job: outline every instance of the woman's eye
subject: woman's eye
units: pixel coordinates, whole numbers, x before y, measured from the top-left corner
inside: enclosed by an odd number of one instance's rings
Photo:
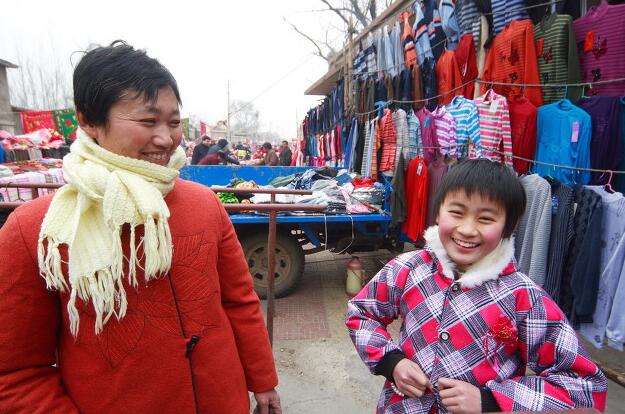
[[[176,128],[174,127],[178,127],[181,123],[181,121],[180,120],[170,121],[170,126]]]
[[[141,119],[140,122],[145,124],[154,125],[156,122],[156,120],[151,118],[146,118],[148,119]]]

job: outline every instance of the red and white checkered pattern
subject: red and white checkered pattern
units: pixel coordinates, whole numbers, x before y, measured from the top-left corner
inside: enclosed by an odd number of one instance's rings
[[[579,343],[576,335],[561,311],[548,295],[510,263],[495,280],[488,281],[474,288],[452,288],[453,281],[442,275],[442,266],[432,251],[427,249],[401,255],[387,264],[361,292],[349,302],[346,323],[358,353],[373,373],[382,356],[397,349],[420,366],[435,386],[440,377],[454,378],[490,389],[503,411],[560,410],[575,407],[594,407],[600,410],[605,408],[607,382],[603,374],[588,356]],[[403,398],[394,393],[387,380],[377,406],[378,413],[429,413],[434,405],[440,413],[448,413],[439,398],[436,389],[421,398]],[[511,322],[508,326],[516,328],[516,347],[511,347],[499,339],[498,330],[502,320]],[[400,316],[403,322],[398,343],[392,341],[385,327]],[[532,369],[537,376],[525,376],[526,367]],[[450,334],[446,341],[440,335],[444,330]]]

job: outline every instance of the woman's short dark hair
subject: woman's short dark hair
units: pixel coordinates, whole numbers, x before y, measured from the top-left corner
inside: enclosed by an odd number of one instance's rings
[[[477,194],[498,204],[503,208],[506,214],[506,221],[502,236],[507,239],[512,235],[526,207],[526,196],[525,191],[519,179],[511,169],[501,164],[485,159],[464,159],[450,169],[443,179],[436,193],[434,201],[434,210],[437,214],[447,195],[458,190],[464,190],[468,197]]]
[[[271,143],[267,142],[263,143],[262,147],[267,150],[271,150],[273,148]]]
[[[110,108],[128,92],[133,90],[139,96],[143,95],[147,101],[155,101],[158,97],[159,90],[164,87],[171,87],[179,103],[181,103],[179,92],[176,81],[171,73],[157,60],[148,56],[144,50],[136,49],[123,41],[118,40],[113,42],[108,46],[100,46],[86,52],[76,67],[73,76],[74,100],[76,110],[84,115],[86,121],[98,126],[106,125]]]

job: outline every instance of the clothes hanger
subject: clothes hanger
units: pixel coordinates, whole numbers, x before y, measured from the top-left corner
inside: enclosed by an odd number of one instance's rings
[[[609,170],[604,172],[603,172],[599,178],[601,180],[606,173],[608,173],[609,174],[607,182],[604,186],[604,189],[609,193],[615,193],[615,190],[612,188],[611,183],[613,176],[613,171]]]

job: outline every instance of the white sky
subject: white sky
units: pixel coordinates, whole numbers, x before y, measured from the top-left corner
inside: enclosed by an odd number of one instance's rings
[[[227,104],[227,79],[231,85],[231,99],[251,100],[288,73],[287,77],[253,102],[260,113],[262,129],[276,131],[283,138],[295,138],[296,122],[301,120],[309,108],[316,105],[319,97],[305,97],[303,91],[326,72],[327,63],[312,54],[315,48],[282,20],[283,16],[321,39],[332,17],[329,13],[311,13],[307,11],[323,8],[319,0],[213,1],[110,0],[106,1],[14,1],[3,2],[0,17],[0,58],[16,63],[18,52],[30,56],[51,56],[53,51],[71,68],[69,61],[72,52],[85,49],[90,43],[107,44],[116,39],[122,39],[136,47],[146,49],[149,55],[156,58],[169,69],[177,80],[183,102],[183,115],[193,114],[210,123],[226,118]],[[341,40],[335,35],[335,47],[340,48]]]

